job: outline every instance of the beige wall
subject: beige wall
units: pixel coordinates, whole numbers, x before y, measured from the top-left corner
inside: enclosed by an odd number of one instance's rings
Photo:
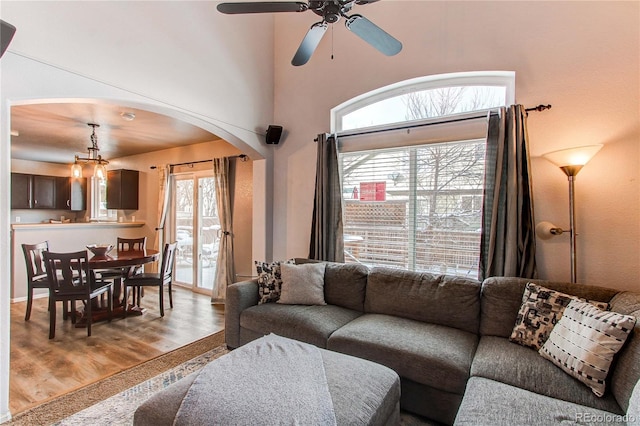
[[[276,17],[275,122],[284,126],[288,134],[275,149],[274,178],[274,204],[279,210],[274,219],[274,258],[305,256],[308,250],[315,170],[315,134],[330,131],[329,110],[356,96],[386,85],[414,77],[453,72],[488,70],[516,71],[516,101],[527,106],[550,103],[552,110],[530,114],[528,122],[531,146],[536,223],[547,220],[568,228],[568,188],[565,174],[539,155],[555,149],[599,143],[606,145],[577,177],[576,189],[578,240],[578,280],[586,283],[640,291],[640,193],[639,110],[640,2],[489,2],[387,1],[357,7],[354,12],[363,14],[403,42],[403,51],[395,57],[384,57],[340,25],[335,25],[332,45],[330,32],[306,66],[292,67],[290,61],[300,41],[315,17],[281,14]],[[569,280],[569,239],[564,235],[548,241],[538,241],[537,256],[541,278]]]
[[[131,169],[140,171],[140,187],[139,210],[135,212],[126,211],[128,216],[135,214],[136,220],[146,221],[145,230],[152,242],[155,238],[155,228],[157,223],[158,201],[158,171],[149,168],[153,166],[159,166],[169,163],[173,164],[241,154],[239,150],[225,141],[219,140],[212,142],[192,145],[180,148],[175,148],[139,155],[110,160],[109,169]],[[234,159],[236,172],[236,185],[233,198],[234,243],[236,273],[240,275],[246,275],[252,271],[252,222],[253,218],[252,203],[253,195],[252,186],[253,176],[251,160],[244,162]]]

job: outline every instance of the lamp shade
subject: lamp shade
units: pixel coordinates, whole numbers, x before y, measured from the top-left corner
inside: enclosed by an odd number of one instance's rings
[[[71,177],[74,178],[81,178],[83,174],[82,164],[75,163],[73,164],[71,168]]]
[[[95,166],[94,170],[94,174],[93,176],[101,180],[107,179],[106,178],[107,173],[105,167],[103,164],[97,163]]]
[[[550,152],[542,155],[542,156],[559,167],[576,166],[583,166],[602,148],[603,144],[595,144],[597,145],[592,145],[566,149]]]

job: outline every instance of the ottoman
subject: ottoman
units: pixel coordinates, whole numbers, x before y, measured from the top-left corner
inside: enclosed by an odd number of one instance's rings
[[[369,361],[319,348],[337,424],[342,425],[399,425],[400,380],[398,375],[392,370],[384,366]],[[150,426],[173,425],[175,417],[190,387],[198,373],[193,373],[162,390],[150,398],[137,409],[134,415],[134,426]],[[277,418],[272,422],[265,418],[265,424],[278,423]],[[212,399],[211,404],[216,404]]]

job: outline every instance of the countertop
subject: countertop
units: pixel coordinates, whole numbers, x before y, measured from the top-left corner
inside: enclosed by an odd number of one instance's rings
[[[145,222],[138,221],[136,222],[124,222],[106,221],[104,222],[79,222],[57,223],[15,223],[11,224],[11,229],[17,231],[21,230],[54,229],[72,229],[101,228],[110,228],[133,227],[141,227],[145,225]]]

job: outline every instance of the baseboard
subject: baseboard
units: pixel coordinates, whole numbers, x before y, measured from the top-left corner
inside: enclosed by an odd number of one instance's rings
[[[27,296],[22,296],[24,297],[12,298],[10,302],[12,303],[25,302],[27,301]],[[34,294],[33,299],[45,298],[48,297],[48,293],[43,293],[39,294]]]
[[[12,418],[10,411],[5,413],[1,413],[0,416],[0,423],[4,423],[9,422]]]

